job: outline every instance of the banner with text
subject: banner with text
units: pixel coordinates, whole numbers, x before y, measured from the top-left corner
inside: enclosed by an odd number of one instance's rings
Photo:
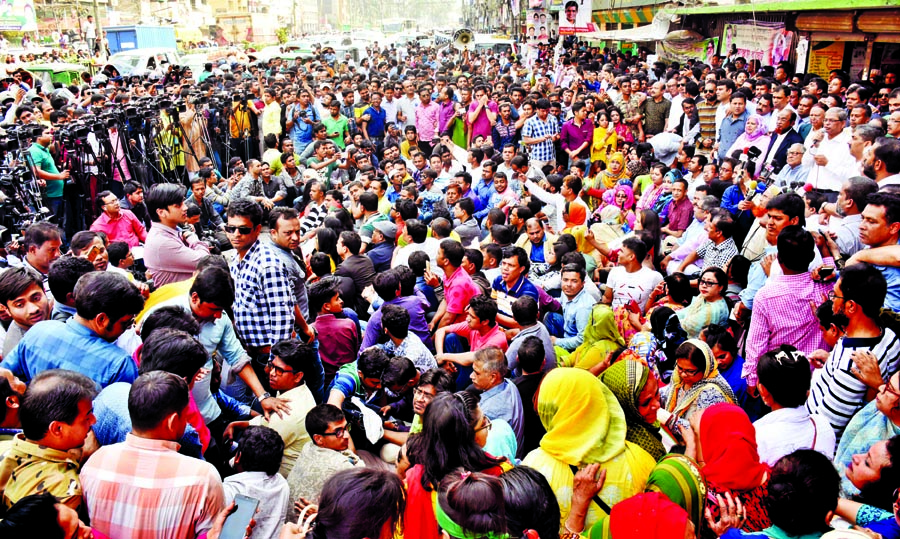
[[[737,23],[729,23],[724,25],[722,55],[731,56],[736,48],[736,55],[743,57],[747,60],[756,59],[763,65],[775,65],[789,57],[794,37],[793,32],[787,31],[782,23],[768,23],[749,21]]]
[[[595,26],[592,20],[592,5],[591,0],[566,0],[563,4],[563,8],[559,13],[559,35],[567,35],[591,32],[595,31]]]
[[[667,62],[678,62],[683,64],[688,60],[698,60],[708,65],[715,54],[718,46],[719,38],[715,37],[710,39],[685,41],[683,40],[676,41],[664,40],[657,43],[657,51],[660,60]]]

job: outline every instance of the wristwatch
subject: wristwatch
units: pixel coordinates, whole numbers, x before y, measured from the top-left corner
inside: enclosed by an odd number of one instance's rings
[[[272,398],[272,395],[268,392],[264,392],[263,394],[258,397],[257,398],[258,401],[261,402],[266,399],[271,398]]]

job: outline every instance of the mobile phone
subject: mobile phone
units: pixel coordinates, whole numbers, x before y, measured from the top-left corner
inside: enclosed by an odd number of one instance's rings
[[[96,246],[93,246],[87,254],[87,259],[92,262],[94,262],[94,261],[99,254],[100,250],[100,248]]]
[[[243,539],[246,534],[246,530],[258,507],[259,500],[245,495],[237,494],[234,500],[236,507],[235,511],[227,517],[220,535],[220,539]]]
[[[824,266],[819,269],[819,277],[823,279],[827,278],[833,274],[835,268],[832,266]]]

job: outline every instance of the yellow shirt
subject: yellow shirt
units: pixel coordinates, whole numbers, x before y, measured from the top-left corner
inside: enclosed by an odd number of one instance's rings
[[[23,434],[18,434],[14,439],[10,448],[0,464],[0,485],[5,485],[3,492],[3,504],[7,509],[26,496],[45,492],[53,495],[62,503],[73,509],[78,510],[82,503],[83,495],[78,473],[81,465],[67,452],[45,447],[25,439]]]

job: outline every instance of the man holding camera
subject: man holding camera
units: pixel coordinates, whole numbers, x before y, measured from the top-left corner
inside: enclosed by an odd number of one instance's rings
[[[56,222],[61,228],[65,229],[65,207],[63,195],[65,181],[69,179],[70,174],[68,170],[60,172],[57,168],[53,157],[50,152],[49,147],[53,140],[53,128],[42,126],[36,139],[29,149],[29,154],[33,167],[33,173],[38,183],[42,188],[46,188],[43,198],[43,203],[50,211]]]

